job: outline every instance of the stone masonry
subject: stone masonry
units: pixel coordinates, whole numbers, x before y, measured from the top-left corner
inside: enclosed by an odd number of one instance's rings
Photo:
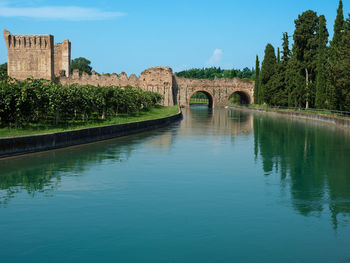
[[[171,68],[167,67],[156,67],[147,69],[138,77],[133,74],[128,77],[124,72],[119,75],[115,74],[107,75],[100,75],[95,72],[90,75],[84,73],[80,76],[76,69],[70,77],[62,77],[58,80],[64,85],[76,84],[83,85],[108,86],[119,86],[123,87],[128,86],[138,87],[144,90],[156,92],[160,93],[164,97],[162,104],[166,106],[178,105],[183,106],[188,106],[191,96],[198,91],[204,92],[209,98],[213,107],[218,106],[226,106],[231,94],[236,93],[245,98],[250,103],[254,102],[253,94],[254,90],[254,83],[247,80],[242,80],[237,78],[231,79],[224,79],[206,80],[179,78],[173,72]]]
[[[71,52],[71,44],[67,39],[63,43],[55,44],[53,35],[13,35],[8,31],[4,29],[4,38],[7,46],[8,62],[8,75],[14,78],[21,80],[31,77],[41,79],[56,80],[65,85],[77,84],[82,85],[107,86],[118,86],[122,87],[129,86],[138,87],[144,90],[160,93],[163,97],[162,104],[166,106],[178,105],[183,106],[188,106],[191,96],[198,91],[204,92],[208,96],[211,107],[220,106],[226,106],[231,94],[238,93],[247,103],[253,103],[254,82],[238,79],[220,79],[210,80],[188,79],[177,77],[169,67],[160,67],[150,68],[143,71],[139,77],[133,74],[128,77],[124,72],[120,74],[102,75],[92,71],[92,76],[84,73],[80,76],[77,70],[70,74]]]
[[[7,49],[8,75],[14,78],[21,80],[31,77],[39,79],[47,79],[51,80],[57,77],[65,75],[65,76],[69,76],[70,70],[70,65],[71,55],[70,57],[71,45],[67,39],[62,43],[54,45],[54,37],[51,35],[13,35],[8,31],[4,29],[4,38],[6,43]]]

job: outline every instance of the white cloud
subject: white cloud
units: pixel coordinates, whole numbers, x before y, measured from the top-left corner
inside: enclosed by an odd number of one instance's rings
[[[74,6],[54,6],[32,7],[11,7],[7,5],[0,5],[0,17],[17,17],[36,18],[40,19],[63,20],[75,21],[90,20],[102,20],[111,19],[126,15],[126,14],[120,12],[106,11],[101,10],[96,8],[90,8]]]
[[[222,59],[223,54],[223,50],[221,49],[215,49],[212,55],[209,59],[206,64],[208,65],[206,66],[218,66],[220,63]]]

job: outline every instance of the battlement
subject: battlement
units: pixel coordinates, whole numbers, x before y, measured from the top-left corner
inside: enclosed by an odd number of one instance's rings
[[[4,37],[7,47],[8,75],[14,78],[21,80],[30,77],[36,78],[51,79],[64,75],[69,76],[70,71],[71,47],[70,41],[66,40],[62,43],[54,45],[54,36],[50,35],[14,35],[5,29],[4,32]]]
[[[23,49],[21,48],[30,49],[50,49],[53,44],[53,36],[51,35],[12,35],[9,31],[5,30],[4,31],[4,37],[7,47],[11,49]]]

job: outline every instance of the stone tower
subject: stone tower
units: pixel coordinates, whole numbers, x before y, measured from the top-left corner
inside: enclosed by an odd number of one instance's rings
[[[46,79],[51,80],[56,77],[65,76],[69,77],[70,72],[71,48],[71,44],[67,39],[62,43],[54,45],[54,36],[50,35],[13,35],[8,31],[4,29],[4,38],[6,43],[7,49],[8,75],[16,79],[22,80],[31,77],[38,79]]]

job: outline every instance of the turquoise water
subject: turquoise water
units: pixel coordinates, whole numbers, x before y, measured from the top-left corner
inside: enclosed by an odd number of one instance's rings
[[[0,262],[260,262],[350,262],[350,136],[347,131],[308,121],[296,121],[255,113],[197,107],[184,110],[184,119],[166,128],[133,136],[76,147],[24,156],[0,161]]]

